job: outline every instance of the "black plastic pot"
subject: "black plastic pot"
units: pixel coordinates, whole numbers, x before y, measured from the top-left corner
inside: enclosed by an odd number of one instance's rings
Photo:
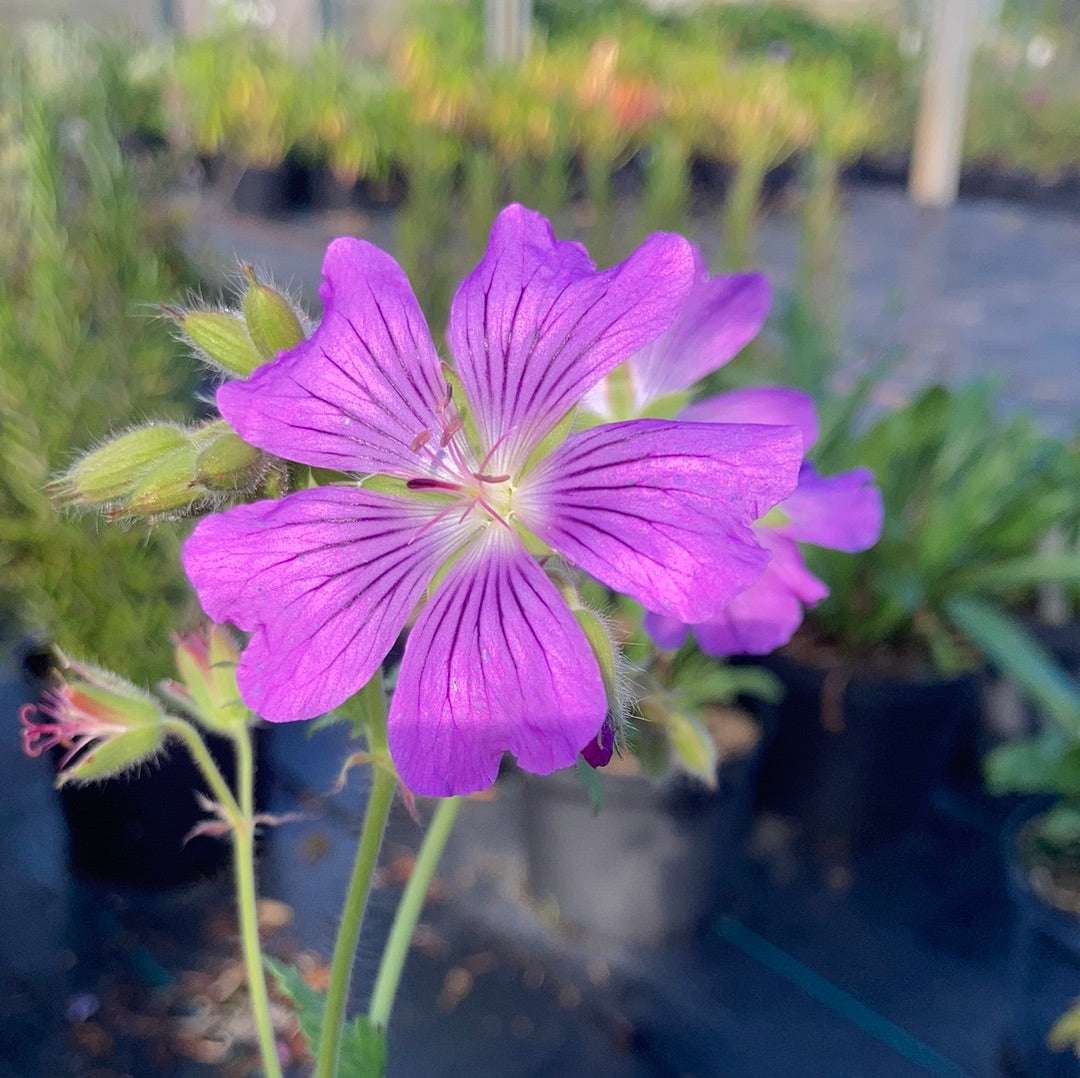
[[[337,211],[349,209],[354,203],[356,183],[342,181],[331,170],[324,166],[317,166],[312,170],[310,192],[312,209],[324,211]]]
[[[185,749],[177,742],[169,742],[167,755],[130,775],[86,787],[66,786],[59,791],[67,828],[69,856],[73,872],[81,878],[107,884],[158,890],[191,883],[223,872],[230,862],[229,841],[203,836],[184,841],[193,828],[208,816],[197,802],[195,792],[210,794]],[[225,740],[207,736],[208,747],[231,785],[234,777],[231,745]],[[264,768],[259,767],[255,774],[265,780]]]
[[[1046,1043],[1047,1034],[1055,1022],[1076,1000],[1080,992],[1080,919],[1050,905],[1033,888],[1020,855],[1019,840],[1023,828],[1044,806],[1020,808],[1013,816],[1004,833],[1010,890],[1017,912],[1013,957],[1014,1005],[1012,1047],[1023,1074],[1036,1078],[1076,1078],[1080,1073],[1080,1061],[1072,1051],[1053,1052]]]
[[[612,941],[636,945],[658,945],[690,937],[722,903],[736,867],[749,824],[753,776],[759,756],[757,751],[720,766],[715,792],[687,779],[672,779],[659,784],[645,777],[607,774],[603,778],[604,801],[601,812],[595,816],[585,786],[571,770],[542,778],[525,776],[526,840],[530,888],[538,901],[553,903],[563,926]]]
[[[764,756],[759,787],[759,803],[764,808],[795,817],[818,849],[841,851],[888,841],[916,826],[929,808],[932,793],[943,778],[959,732],[977,727],[981,716],[981,680],[976,673],[950,679],[911,680],[873,676],[839,668],[831,670],[808,666],[779,653],[760,662],[780,678],[786,694],[778,705],[758,704],[758,711],[774,734]]]
[[[289,158],[274,168],[246,167],[237,183],[232,197],[235,209],[240,213],[269,216],[275,216],[298,210],[309,209],[312,202],[312,171],[306,164],[293,158]]]

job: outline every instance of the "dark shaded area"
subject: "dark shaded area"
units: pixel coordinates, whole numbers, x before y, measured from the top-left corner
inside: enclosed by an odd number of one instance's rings
[[[699,939],[653,950],[569,935],[527,900],[522,851],[526,799],[516,775],[501,782],[495,802],[467,804],[417,936],[391,1033],[392,1075],[644,1076],[649,1075],[826,1076],[997,1075],[1013,1026],[1010,951],[1014,916],[999,839],[1010,806],[956,789],[941,788],[922,829],[848,861],[815,859],[777,817],[758,817],[749,855],[727,870],[724,903]],[[2,741],[8,780],[1,802],[5,873],[0,898],[3,933],[0,1032],[0,1076],[16,1078],[56,1075],[195,1075],[251,1073],[241,1040],[223,1059],[199,1062],[238,1021],[242,998],[219,999],[234,945],[227,877],[157,894],[77,882],[67,874],[62,821],[42,762],[23,760],[12,737]],[[273,729],[264,767],[270,810],[304,808],[308,818],[268,834],[261,866],[261,892],[292,909],[296,918],[268,935],[268,950],[297,962],[328,954],[366,782],[358,768],[344,793],[328,799],[345,746],[341,730],[311,735],[300,723]],[[402,810],[394,818],[356,967],[356,1005],[360,1006],[420,831]],[[0,705],[11,716],[23,688],[9,676]]]

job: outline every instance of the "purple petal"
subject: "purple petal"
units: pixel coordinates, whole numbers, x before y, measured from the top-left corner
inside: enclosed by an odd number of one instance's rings
[[[583,745],[597,734],[606,714],[606,698],[598,666],[584,634],[547,576],[517,542],[496,537],[465,555],[450,572],[410,633],[390,711],[389,740],[393,759],[404,784],[416,794],[447,797],[486,788],[495,780],[503,752],[511,751],[522,768],[542,775],[573,764]]]
[[[758,333],[766,318],[771,302],[771,289],[767,278],[759,274],[741,274],[703,279],[695,286],[672,326],[659,338],[637,353],[632,360],[639,410],[659,397],[686,389],[733,358]]]
[[[821,477],[810,463],[804,463],[796,490],[781,507],[790,520],[789,524],[779,529],[780,533],[792,539],[846,552],[860,552],[873,546],[880,537],[883,524],[883,507],[881,495],[869,470],[862,468],[828,477]]]
[[[445,402],[447,391],[428,327],[403,271],[389,255],[363,240],[341,238],[330,243],[323,262],[323,318],[312,336],[244,380],[228,382],[219,389],[216,400],[223,415],[246,441],[287,459],[344,471],[412,476],[420,471],[412,444],[423,430],[439,431],[439,406]]]
[[[674,651],[679,649],[684,643],[689,631],[689,626],[675,618],[650,611],[646,611],[643,623],[645,630],[657,645],[661,648]]]
[[[776,535],[763,535],[762,539],[772,550],[772,560],[759,580],[732,601],[720,617],[709,623],[694,626],[695,635],[703,651],[714,656],[745,655],[764,655],[788,643],[801,624],[805,606],[813,605],[828,595],[828,588],[807,569],[796,544]]]
[[[536,468],[514,500],[524,523],[570,561],[613,588],[635,597],[647,608],[689,622],[708,621],[761,574],[768,559],[750,525],[794,489],[801,459],[801,437],[796,428],[638,420],[596,427],[571,437]]]
[[[689,405],[678,417],[683,420],[697,422],[736,423],[753,423],[795,426],[802,432],[804,454],[817,441],[818,425],[815,405],[812,397],[798,390],[781,386],[760,386],[743,388],[709,397]]]
[[[313,718],[340,704],[370,679],[401,630],[436,568],[463,537],[456,516],[432,523],[440,505],[330,485],[298,492],[279,500],[242,505],[204,519],[184,545],[183,563],[205,612],[216,622],[229,622],[253,634],[238,669],[239,688],[247,705],[267,720],[284,721]]]
[[[590,739],[581,751],[581,756],[589,766],[595,769],[606,766],[610,761],[614,753],[615,737],[614,728],[610,722],[605,721],[597,734]]]
[[[531,447],[594,385],[608,372],[666,329],[690,289],[696,272],[693,247],[680,236],[659,233],[649,238],[624,262],[598,273],[580,244],[557,240],[546,217],[515,204],[503,210],[495,221],[484,258],[457,290],[450,313],[449,340],[459,373],[487,447],[499,446],[492,467],[501,473],[523,463]]]

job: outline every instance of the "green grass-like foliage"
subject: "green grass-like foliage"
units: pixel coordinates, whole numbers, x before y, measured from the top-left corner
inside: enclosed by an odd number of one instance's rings
[[[948,602],[959,596],[976,596],[1004,605],[1026,605],[1037,585],[1050,582],[1075,585],[1080,578],[1080,554],[1041,555],[1040,543],[1052,528],[1074,529],[1080,512],[1080,459],[1074,447],[1039,432],[1029,418],[1001,419],[993,386],[979,384],[961,389],[932,386],[903,407],[880,418],[860,435],[853,416],[844,416],[845,433],[827,432],[823,447],[825,472],[861,465],[873,470],[886,504],[884,533],[875,548],[856,556],[807,548],[812,568],[828,582],[833,594],[814,611],[810,622],[818,633],[852,656],[880,649],[930,660],[939,671],[949,673],[972,663],[978,650],[967,646],[948,614]]]
[[[168,668],[169,634],[186,592],[178,562],[177,535],[165,524],[151,532],[122,530],[99,519],[76,519],[54,508],[46,484],[80,452],[123,424],[154,417],[184,419],[191,388],[191,366],[151,306],[181,289],[185,274],[168,232],[150,219],[137,195],[133,174],[121,151],[116,126],[130,122],[130,94],[116,93],[115,56],[77,38],[47,32],[9,45],[0,58],[0,188],[5,226],[0,245],[0,605],[8,636],[25,631],[146,682]]]
[[[976,641],[992,663],[1032,701],[1049,721],[1039,733],[997,747],[986,759],[986,773],[989,789],[998,794],[1034,794],[1054,797],[1052,808],[1037,819],[1037,839],[1054,851],[1066,851],[1080,863],[1080,687],[1019,623],[981,600],[960,597],[950,603],[950,614],[971,638]]]

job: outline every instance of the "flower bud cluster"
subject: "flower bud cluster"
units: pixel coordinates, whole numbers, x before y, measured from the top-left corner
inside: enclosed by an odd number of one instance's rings
[[[59,501],[76,508],[105,511],[110,518],[160,518],[179,514],[219,500],[226,495],[249,492],[264,478],[271,463],[259,449],[243,441],[224,420],[215,420],[190,428],[168,423],[152,423],[115,436],[77,460],[69,470],[51,485]]]
[[[164,310],[175,322],[185,340],[212,369],[231,377],[247,377],[258,367],[298,344],[305,336],[305,319],[284,294],[259,280],[253,268],[247,264],[243,268],[245,283],[238,312],[200,308],[184,309],[169,307]]]

